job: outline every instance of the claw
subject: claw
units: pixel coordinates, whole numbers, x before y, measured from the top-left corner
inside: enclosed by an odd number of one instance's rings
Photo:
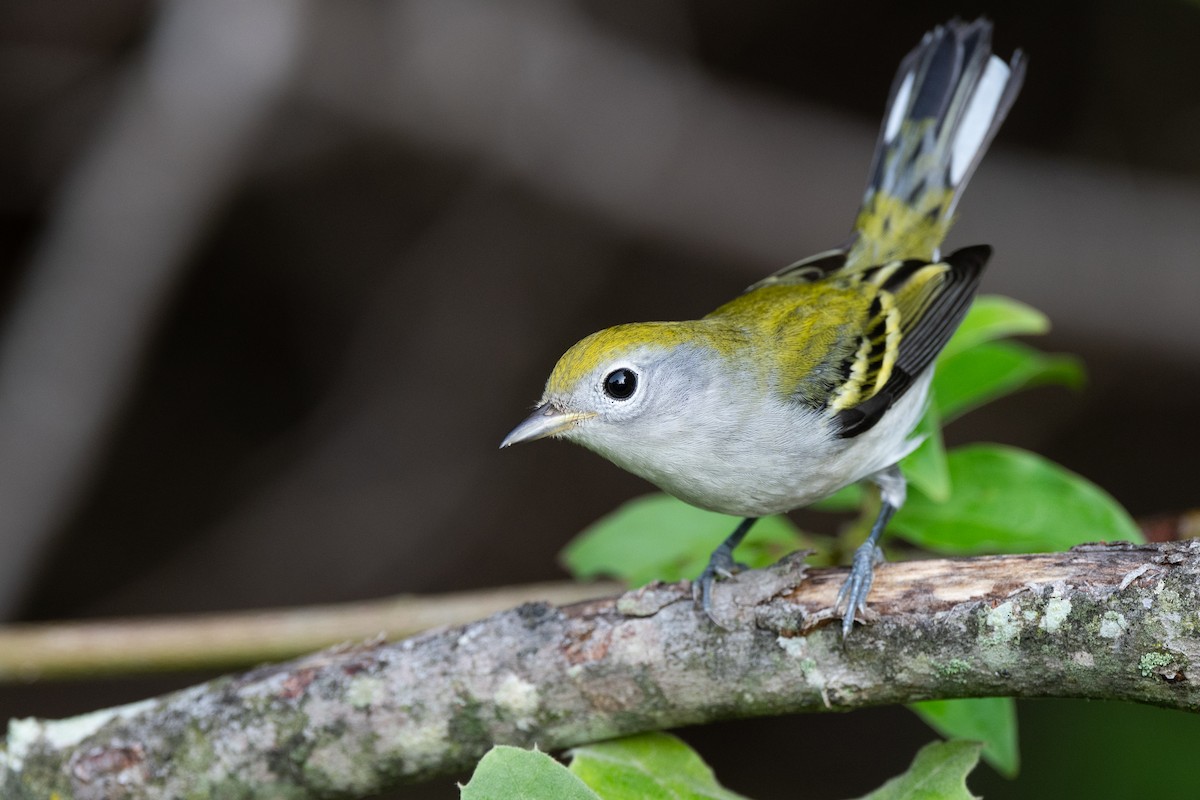
[[[850,574],[840,590],[833,608],[834,614],[841,613],[843,641],[847,638],[853,626],[856,615],[861,612],[865,615],[867,611],[867,599],[873,580],[874,565],[884,561],[882,550],[877,545],[889,520],[905,501],[905,478],[897,466],[894,465],[871,476],[871,480],[879,486],[881,495],[881,506],[867,539],[854,553]]]
[[[850,574],[841,587],[833,608],[842,614],[842,627],[843,641],[847,638],[853,627],[856,615],[867,610],[867,600],[873,580],[874,565],[883,561],[882,551],[868,540],[855,551]]]
[[[717,580],[731,578],[738,570],[747,569],[745,565],[733,561],[731,554],[719,547],[712,555],[705,569],[692,584],[693,601],[698,603],[705,614],[714,624],[723,629],[729,629],[714,616],[712,608],[712,587]]]
[[[692,585],[693,602],[698,603],[705,614],[714,624],[723,629],[729,629],[716,619],[712,611],[712,586],[717,579],[727,579],[740,570],[747,569],[745,565],[735,562],[732,557],[732,553],[755,522],[757,518],[745,518],[725,541],[713,551],[705,569]]]

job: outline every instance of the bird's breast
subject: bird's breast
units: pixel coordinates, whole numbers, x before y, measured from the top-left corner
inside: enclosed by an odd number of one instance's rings
[[[880,424],[858,437],[839,438],[837,424],[828,412],[769,394],[749,402],[745,397],[717,402],[683,404],[668,418],[660,417],[613,448],[584,443],[621,467],[648,480],[666,492],[699,507],[736,516],[764,516],[806,506],[899,461],[919,443],[909,438],[924,409],[929,377],[929,372],[888,412]]]

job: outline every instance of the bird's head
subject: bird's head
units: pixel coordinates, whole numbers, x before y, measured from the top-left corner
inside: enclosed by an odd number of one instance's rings
[[[711,326],[701,321],[637,323],[617,326],[588,336],[569,349],[559,360],[548,379],[543,396],[532,414],[506,437],[500,447],[547,437],[563,438],[590,448],[625,468],[642,474],[639,464],[647,459],[658,460],[683,438],[691,439],[698,421],[711,416],[701,410],[720,397],[731,371],[720,363],[726,361],[731,344],[727,336],[714,338]]]

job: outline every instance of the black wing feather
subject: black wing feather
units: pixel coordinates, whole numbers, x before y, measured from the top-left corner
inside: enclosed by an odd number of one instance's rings
[[[890,407],[909,389],[915,379],[929,367],[961,322],[974,296],[985,265],[991,253],[990,245],[979,245],[960,249],[943,260],[950,268],[938,294],[932,299],[916,324],[903,336],[892,373],[882,388],[868,400],[837,413],[841,438],[851,438],[870,430]]]

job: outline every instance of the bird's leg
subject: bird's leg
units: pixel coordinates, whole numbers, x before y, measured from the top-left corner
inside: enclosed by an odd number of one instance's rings
[[[854,553],[850,575],[840,589],[833,610],[842,612],[842,626],[843,640],[847,637],[853,626],[856,614],[860,611],[866,612],[868,595],[872,584],[874,566],[884,560],[878,542],[891,517],[904,503],[906,496],[906,481],[898,466],[894,465],[873,475],[868,478],[880,488],[881,506],[867,539]]]
[[[712,611],[712,585],[719,578],[728,578],[735,572],[746,567],[733,561],[732,551],[739,545],[758,518],[748,517],[741,521],[732,534],[723,541],[712,553],[705,569],[693,583],[693,599],[699,601],[704,612],[714,624],[724,628],[714,617]]]

